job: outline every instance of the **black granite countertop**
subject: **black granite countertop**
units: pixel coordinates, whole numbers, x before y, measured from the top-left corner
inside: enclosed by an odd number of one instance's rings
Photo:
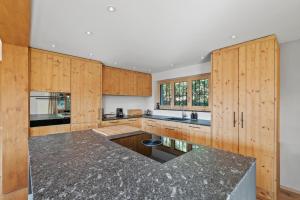
[[[203,146],[167,162],[162,164],[110,141],[105,137],[92,131],[77,132],[60,134],[38,137],[34,137],[29,140],[31,174],[32,176],[33,196],[35,200],[46,199],[103,199],[107,200],[114,199],[198,199],[216,200],[227,199],[233,191],[249,169],[255,167],[255,160],[251,158],[246,157]]]
[[[129,116],[125,115],[125,116],[121,118],[120,117],[106,118],[101,119],[104,121],[118,120],[134,118],[146,118],[160,120],[168,121],[172,121],[176,122],[192,124],[196,125],[211,126],[211,121],[209,120],[204,120],[200,119],[194,120],[188,119],[184,120],[180,120],[180,118],[176,119],[169,119],[172,118],[177,118],[175,117],[168,116],[156,115],[145,115],[133,116]]]

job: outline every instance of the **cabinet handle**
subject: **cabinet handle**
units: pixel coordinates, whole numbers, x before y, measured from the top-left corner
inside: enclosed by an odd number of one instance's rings
[[[243,113],[242,111],[241,113],[241,127],[242,129],[244,125],[242,124],[244,124]]]
[[[114,122],[109,122],[112,123],[120,123],[117,121],[112,121]]]
[[[166,128],[164,129],[171,130],[176,130],[173,128]]]
[[[236,125],[235,112],[233,112],[233,127],[237,126]]]

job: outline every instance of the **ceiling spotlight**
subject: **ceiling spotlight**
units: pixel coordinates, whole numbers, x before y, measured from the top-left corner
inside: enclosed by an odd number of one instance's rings
[[[115,12],[116,10],[116,8],[112,6],[107,6],[107,11],[111,12]]]
[[[204,60],[206,58],[203,56],[201,56],[201,60]]]
[[[54,48],[57,46],[54,44],[52,44],[51,47]]]
[[[231,37],[232,39],[236,39],[238,37],[236,35],[232,35]]]
[[[87,34],[85,35],[92,35],[92,33],[93,32],[89,31],[84,32]]]

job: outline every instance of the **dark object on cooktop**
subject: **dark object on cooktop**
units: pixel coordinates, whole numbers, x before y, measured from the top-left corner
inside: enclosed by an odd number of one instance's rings
[[[150,147],[154,147],[162,144],[161,140],[155,139],[150,139],[148,140],[143,140],[142,143],[146,146]]]

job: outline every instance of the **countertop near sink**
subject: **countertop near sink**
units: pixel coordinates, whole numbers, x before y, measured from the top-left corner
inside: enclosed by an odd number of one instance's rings
[[[245,200],[255,198],[255,160],[251,158],[203,146],[163,164],[157,162],[144,156],[112,142],[105,137],[92,131],[83,131],[81,132],[68,133],[38,137],[34,137],[29,140],[30,160],[33,190],[33,196],[35,200],[46,199],[151,199],[202,199],[212,200],[239,199],[237,196],[241,190]],[[247,187],[245,191],[238,189],[245,186],[244,182],[248,183]],[[252,190],[251,194],[245,194]]]
[[[104,118],[102,119],[103,121],[118,120],[134,118],[144,118],[160,120],[168,121],[172,121],[176,122],[192,124],[196,125],[211,126],[211,121],[209,120],[204,120],[200,119],[196,120],[187,119],[185,120],[181,120],[179,117],[178,120],[171,119],[170,120],[171,116],[153,115],[148,115],[130,116],[126,116],[125,114],[125,116],[121,118],[117,117],[111,118]]]

